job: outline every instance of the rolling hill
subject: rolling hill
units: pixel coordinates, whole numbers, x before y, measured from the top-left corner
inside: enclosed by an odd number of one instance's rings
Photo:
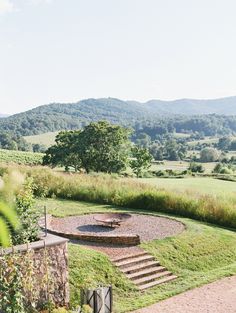
[[[211,114],[226,115],[236,115],[236,97],[225,98],[212,100],[205,100],[185,99],[172,101],[152,100],[145,103],[141,103],[136,101],[125,101],[112,98],[90,99],[80,101],[76,103],[56,103],[40,106],[36,108],[22,113],[16,114],[0,120],[0,131],[10,131],[23,136],[26,136],[56,131],[64,129],[74,129],[79,128],[92,121],[107,120],[114,123],[118,123],[124,125],[134,125],[137,121],[152,120],[156,120],[177,115],[189,116],[196,115],[207,115]]]

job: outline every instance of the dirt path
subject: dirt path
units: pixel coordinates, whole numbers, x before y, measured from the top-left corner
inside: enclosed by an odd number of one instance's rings
[[[133,313],[197,313],[236,313],[236,276],[226,278],[204,286],[199,288],[194,289],[160,302],[149,307],[132,312]]]

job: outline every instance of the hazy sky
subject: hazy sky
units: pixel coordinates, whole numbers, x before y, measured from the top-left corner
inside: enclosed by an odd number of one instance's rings
[[[213,98],[236,95],[236,0],[0,0],[0,113],[12,113],[22,111],[39,105],[57,101],[64,102],[71,102],[90,97],[115,97],[123,99],[134,99],[143,101],[153,98],[163,99],[190,98]]]

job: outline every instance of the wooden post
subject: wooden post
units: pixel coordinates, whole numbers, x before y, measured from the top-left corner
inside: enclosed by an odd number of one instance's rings
[[[112,313],[113,307],[113,293],[112,286],[110,286],[109,289],[110,293],[109,291],[110,295],[110,313]]]
[[[44,207],[44,211],[45,225],[45,236],[46,238],[48,233],[47,226],[47,209],[45,205]]]

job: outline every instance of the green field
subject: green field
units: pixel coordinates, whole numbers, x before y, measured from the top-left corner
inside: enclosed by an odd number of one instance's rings
[[[48,147],[54,144],[55,142],[55,138],[58,133],[59,132],[47,132],[49,133],[39,134],[41,135],[25,136],[24,138],[28,143],[35,144],[41,144],[47,147]]]
[[[232,196],[236,198],[236,182],[226,181],[221,180],[207,177],[188,177],[180,179],[174,178],[144,178],[140,181],[157,186],[159,188],[163,188],[167,190],[171,190],[183,193],[192,193],[209,194],[214,196],[218,195],[224,197],[232,197]]]
[[[152,171],[157,170],[170,170],[183,171],[187,169],[188,169],[190,163],[186,161],[171,161],[165,160],[164,159],[163,164],[158,164],[157,162],[153,162],[151,168],[150,168]],[[206,174],[207,173],[211,173],[217,163],[216,162],[213,162],[209,163],[201,163],[205,169]]]
[[[43,153],[38,153],[28,152],[18,151],[6,150],[0,149],[0,163],[10,163],[26,165],[38,165],[42,164]]]
[[[156,240],[140,245],[171,271],[177,275],[178,279],[173,282],[154,287],[144,292],[139,292],[133,284],[120,272],[113,266],[106,255],[91,249],[86,248],[77,242],[69,243],[69,257],[71,300],[71,304],[75,305],[79,303],[80,295],[80,289],[86,286],[96,286],[99,284],[112,284],[114,288],[114,313],[125,313],[146,306],[187,290],[199,286],[226,276],[236,275],[236,232],[184,218],[177,218],[186,225],[186,230],[181,234],[177,236],[160,240]],[[72,215],[77,215],[96,212],[101,212],[120,211],[117,207],[74,201],[50,199],[37,200],[37,205],[42,208],[46,205],[49,213],[60,217]],[[132,210],[121,208],[121,211],[160,215],[157,213],[139,210]]]

